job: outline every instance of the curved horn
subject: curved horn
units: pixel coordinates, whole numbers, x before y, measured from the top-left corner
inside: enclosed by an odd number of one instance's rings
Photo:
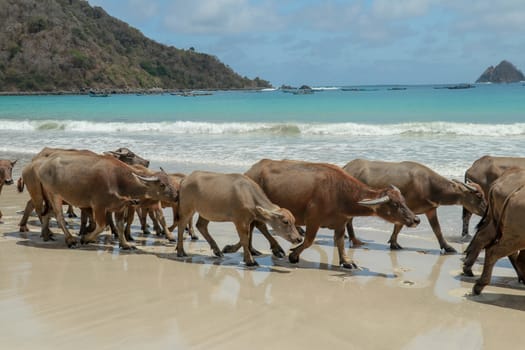
[[[399,192],[401,192],[398,187],[392,184],[391,183],[390,188],[391,188],[398,191]]]
[[[470,191],[473,192],[479,192],[479,189],[474,186],[470,185],[466,183],[464,183],[455,179],[452,179],[453,182],[466,188]],[[473,181],[472,183],[474,183]]]
[[[372,206],[381,204],[390,201],[390,199],[388,196],[385,196],[375,199],[364,200],[357,202],[358,204],[366,206]]]
[[[158,177],[154,176],[149,176],[147,177],[143,176],[133,173],[132,173],[135,177],[142,181],[147,182],[156,182],[160,181]]]

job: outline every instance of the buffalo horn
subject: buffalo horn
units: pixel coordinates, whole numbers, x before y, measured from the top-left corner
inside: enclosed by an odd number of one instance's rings
[[[141,180],[145,182],[155,182],[159,181],[159,178],[155,176],[150,176],[146,177],[133,173],[134,176]]]
[[[358,204],[366,206],[372,206],[377,205],[388,202],[391,199],[387,196],[384,196],[376,199],[364,200],[358,202]]]
[[[464,183],[460,181],[453,179],[452,181],[458,184],[463,186],[469,190],[473,192],[478,192],[478,190],[477,188],[466,183]]]

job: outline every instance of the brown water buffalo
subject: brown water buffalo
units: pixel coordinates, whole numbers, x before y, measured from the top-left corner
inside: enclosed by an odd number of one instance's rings
[[[372,187],[383,187],[388,184],[392,184],[399,188],[406,200],[407,205],[415,214],[425,214],[442,249],[449,253],[456,252],[454,248],[450,246],[443,236],[437,215],[437,208],[441,205],[462,205],[481,216],[485,209],[484,195],[480,187],[473,183],[468,185],[457,181],[451,181],[440,175],[424,165],[414,162],[407,161],[403,162],[392,162],[372,161],[361,159],[356,159],[347,164],[342,168],[348,173]],[[397,240],[398,234],[404,225],[396,223],[389,241],[391,249],[402,249]],[[347,225],[349,236],[354,240],[356,239],[351,219]]]
[[[177,256],[186,256],[183,247],[183,233],[191,218],[196,211],[200,214],[196,224],[197,228],[205,238],[216,256],[223,256],[221,251],[209,233],[207,226],[210,221],[233,222],[236,227],[244,253],[244,261],[248,267],[258,265],[254,259],[249,248],[250,233],[255,221],[267,223],[274,229],[276,233],[292,243],[298,243],[302,240],[296,229],[294,216],[286,209],[280,207],[271,202],[259,186],[249,178],[241,174],[223,174],[200,171],[194,171],[183,180],[180,188],[177,251]]]
[[[122,147],[117,149],[114,151],[107,151],[103,153],[105,154],[113,156],[123,162],[130,165],[138,165],[143,166],[147,168],[149,167],[150,161],[143,158],[133,152],[127,148]]]
[[[525,158],[519,157],[498,157],[486,155],[475,161],[469,169],[465,173],[465,182],[473,182],[478,184],[482,189],[486,197],[488,196],[488,192],[493,182],[507,169],[514,167],[525,168]],[[464,206],[462,220],[463,218],[462,235],[464,237],[468,237],[469,227],[469,223],[472,213]]]
[[[126,148],[120,148],[115,151],[109,151],[104,153],[112,156],[130,165],[148,166],[150,162],[142,158]],[[32,158],[32,161],[41,158],[45,158],[57,153],[81,153],[93,155],[98,154],[89,150],[68,149],[58,148],[44,147],[39,153]],[[27,222],[30,215],[34,208],[32,200],[28,200],[22,217],[19,224],[20,228],[20,232],[28,232]],[[22,175],[17,184],[19,192],[23,192],[24,186],[28,180],[35,177],[27,173],[31,171],[31,162],[22,173]],[[81,233],[86,231],[87,217],[85,216],[82,218]],[[74,217],[76,216],[71,205],[69,205],[67,212],[69,217]],[[108,216],[108,224],[110,225],[112,232],[116,233],[112,218]],[[50,231],[45,233],[44,240],[52,239],[52,235]]]
[[[493,268],[498,259],[508,256],[518,275],[520,281],[525,281],[525,255],[519,251],[525,249],[525,224],[524,220],[525,206],[525,170],[520,168],[511,168],[504,172],[498,179],[493,182],[488,194],[488,206],[487,211],[478,225],[476,233],[467,250],[467,255],[464,262],[463,270],[466,275],[472,276],[472,267],[481,250],[485,248],[485,257],[482,275],[473,287],[473,294],[478,295],[486,285],[490,283]]]
[[[41,188],[40,192],[30,193],[36,210],[42,213],[42,228],[48,227],[50,215],[49,210],[44,210],[41,203],[46,202],[46,209],[50,206],[54,210],[57,220],[65,235],[66,243],[70,247],[76,245],[76,240],[71,234],[66,226],[62,213],[60,209],[63,201],[83,209],[91,209],[96,226],[94,230],[82,237],[81,243],[90,243],[105,229],[107,223],[106,216],[107,212],[115,212],[119,214],[117,218],[117,228],[120,245],[123,249],[135,248],[125,240],[123,222],[123,211],[130,204],[134,204],[139,200],[150,199],[172,201],[177,200],[178,191],[173,186],[164,172],[160,172],[151,177],[144,177],[137,175],[131,167],[111,156],[102,155],[57,153],[45,158],[40,158],[34,161],[34,172]]]
[[[40,184],[34,172],[34,166],[36,166],[35,160],[48,157],[57,153],[78,153],[95,155],[97,154],[89,150],[68,149],[44,147],[39,153],[32,158],[32,162],[25,166],[22,171],[22,175],[18,181],[17,186],[19,192],[23,192],[24,186],[28,186],[28,191],[36,193],[36,192],[40,191]],[[27,222],[31,213],[34,209],[33,200],[29,199],[26,204],[23,215],[19,223],[19,232],[28,232]],[[44,240],[52,239],[52,233],[46,229],[43,233]],[[70,205],[68,208],[68,217],[75,217],[73,209]],[[36,211],[41,220],[40,212]]]
[[[345,172],[339,167],[330,164],[285,160],[279,161],[264,159],[254,164],[245,174],[260,185],[270,200],[280,206],[289,209],[295,217],[297,225],[301,226],[306,225],[306,231],[303,243],[297,247],[293,248],[289,258],[290,263],[298,263],[301,252],[312,245],[319,228],[324,227],[334,229],[334,241],[339,253],[340,264],[348,268],[352,268],[356,266],[347,256],[344,247],[344,235],[346,222],[353,216],[378,216],[388,221],[412,227],[418,224],[419,220],[405,204],[405,200],[398,189],[390,186],[380,189],[373,189]]]
[[[12,170],[17,161],[17,160],[12,161],[10,160],[0,159],[0,194],[4,185],[9,185],[13,184],[12,174]],[[3,214],[2,213],[0,209],[0,223]]]

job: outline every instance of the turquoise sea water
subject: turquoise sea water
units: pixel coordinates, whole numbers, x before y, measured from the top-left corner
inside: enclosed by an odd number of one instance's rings
[[[460,177],[472,162],[484,154],[523,156],[522,146],[525,139],[525,87],[521,84],[478,85],[474,88],[456,90],[438,89],[434,86],[404,86],[405,90],[391,90],[392,86],[363,86],[360,91],[344,91],[338,88],[324,88],[307,95],[295,95],[278,91],[252,92],[214,92],[209,96],[186,97],[171,95],[113,95],[107,98],[95,98],[87,96],[0,96],[0,109],[0,158],[14,156],[28,159],[44,146],[84,148],[100,151],[126,146],[152,160],[152,166],[163,166],[175,171],[186,171],[205,168],[242,171],[261,158],[288,158],[330,162],[342,165],[354,158],[393,160],[415,160],[427,164],[445,176]]]

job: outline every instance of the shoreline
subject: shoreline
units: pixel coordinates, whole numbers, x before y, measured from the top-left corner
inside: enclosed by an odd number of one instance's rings
[[[507,260],[500,260],[496,266],[492,283],[477,297],[468,295],[475,279],[461,276],[461,254],[442,255],[433,236],[404,229],[400,235],[400,242],[406,249],[393,252],[388,249],[387,241],[392,227],[373,217],[368,230],[356,225],[357,235],[367,243],[363,248],[346,249],[361,269],[348,271],[337,266],[337,255],[331,231],[321,228],[314,244],[302,254],[298,265],[290,264],[287,259],[273,259],[267,243],[259,233],[254,234],[254,246],[264,254],[256,259],[260,265],[257,269],[243,266],[242,250],[216,259],[200,233],[198,242],[184,241],[189,258],[176,258],[174,245],[152,235],[144,238],[135,224],[131,231],[138,249],[132,252],[119,250],[117,241],[104,232],[97,243],[70,249],[66,247],[59,229],[53,226],[57,241],[43,242],[39,235],[38,220],[31,216],[29,233],[19,233],[17,225],[28,196],[27,192],[19,194],[14,186],[4,186],[0,199],[4,223],[0,225],[0,303],[2,307],[0,335],[6,348],[45,349],[92,348],[125,346],[130,349],[174,347],[184,349],[242,349],[248,344],[254,349],[280,348],[311,349],[328,345],[356,349],[439,349],[470,349],[512,347],[525,341],[521,326],[525,318],[525,287],[518,284],[513,270]],[[210,223],[210,231],[220,247],[238,240],[232,223]],[[463,251],[466,245],[447,237],[458,251]],[[291,245],[278,238],[279,242],[287,252]],[[482,265],[475,263],[474,274],[479,276]],[[443,220],[458,219],[446,211]],[[76,234],[78,219],[70,219]]]

